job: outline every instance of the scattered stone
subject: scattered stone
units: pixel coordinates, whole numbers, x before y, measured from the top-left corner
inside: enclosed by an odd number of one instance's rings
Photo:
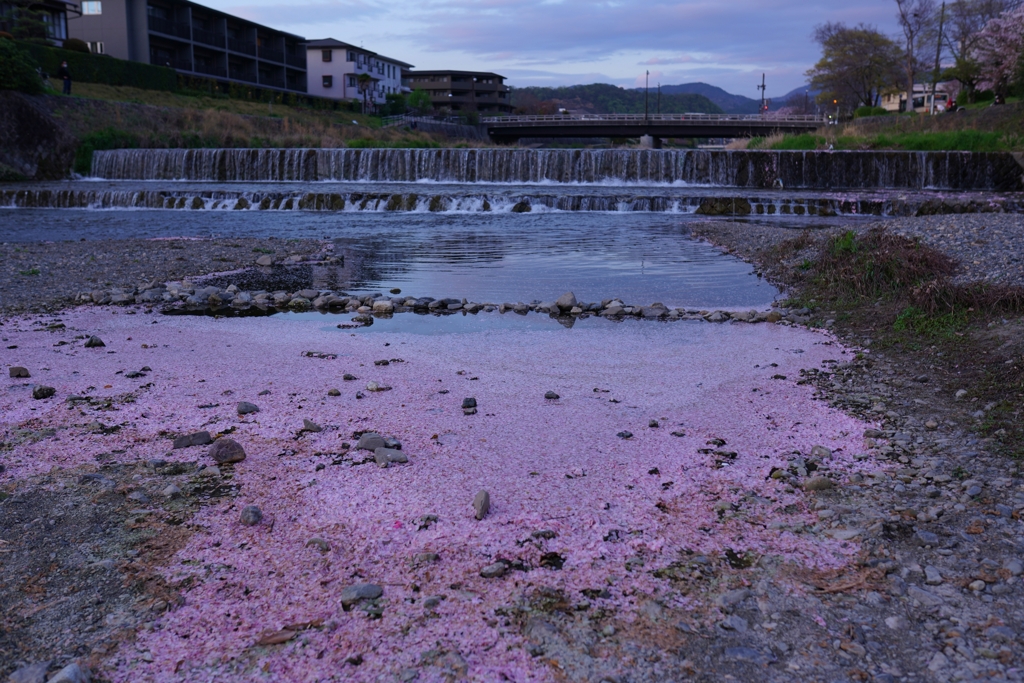
[[[648,427],[653,429],[654,428],[660,428],[660,424],[658,420],[654,419],[650,419],[652,420],[649,420]]]
[[[422,553],[419,553],[414,556],[414,562],[418,564],[426,564],[435,563],[440,560],[439,554],[431,552],[426,552]]]
[[[727,647],[724,651],[724,658],[726,661],[739,662],[745,662],[760,665],[767,665],[776,661],[776,658],[772,655],[753,648],[745,647]]]
[[[488,515],[490,507],[490,498],[489,493],[485,490],[481,490],[475,495],[473,502],[473,507],[475,511],[475,517],[477,520],[481,520]]]
[[[550,400],[556,400],[560,398],[558,394],[553,391],[547,391],[544,396],[545,399]]]
[[[717,625],[724,630],[742,633],[747,631],[749,627],[749,624],[747,620],[737,615],[729,615]]]
[[[10,378],[30,378],[31,376],[27,368],[19,366],[13,366],[9,368]]]
[[[628,431],[622,431],[617,433],[617,437],[624,439],[629,439],[633,437],[632,433]]]
[[[94,348],[105,347],[105,343],[97,336],[92,336],[85,342],[84,347],[87,348]]]
[[[434,596],[430,596],[424,599],[423,604],[424,608],[429,609],[433,609],[440,605],[445,598],[445,596],[441,595],[436,595]]]
[[[330,545],[326,540],[320,537],[313,537],[306,542],[305,547],[315,547],[322,553],[326,553],[330,551]]]
[[[374,600],[380,598],[383,594],[383,588],[379,585],[368,583],[362,583],[347,587],[341,591],[340,598],[343,609],[348,612],[355,605],[366,600]]]
[[[812,448],[810,453],[811,457],[816,457],[824,459],[832,457],[832,451],[826,447],[819,445],[817,445]]]
[[[246,455],[242,446],[237,442],[229,438],[223,437],[214,442],[209,451],[209,455],[216,463],[220,464],[240,462],[244,460]]]
[[[32,395],[33,399],[40,400],[52,397],[56,392],[55,388],[43,385],[36,385],[33,389]]]
[[[62,669],[47,681],[47,683],[89,683],[90,677],[88,671],[79,666],[77,663],[72,663]]]
[[[397,463],[402,464],[408,463],[408,456],[400,450],[383,447],[379,447],[374,450],[375,459],[378,464],[385,468],[389,464]]]
[[[484,567],[480,572],[480,576],[487,579],[498,578],[502,577],[507,571],[508,565],[504,562],[499,561]]]
[[[260,407],[252,403],[243,401],[238,403],[237,408],[237,413],[239,416],[248,414],[260,412]]]
[[[331,388],[333,389],[328,390],[327,395],[332,397],[336,397],[341,395],[341,394],[340,390],[336,388]]]
[[[577,301],[575,295],[571,292],[567,292],[558,298],[555,303],[559,310],[563,312],[569,311],[573,308],[577,306]]]
[[[247,505],[242,510],[240,516],[240,521],[243,525],[252,526],[258,525],[261,521],[263,517],[262,512],[258,506],[252,505]]]
[[[173,441],[173,448],[178,449],[201,445],[206,445],[213,442],[211,435],[207,430],[198,432],[178,437]]]
[[[808,478],[804,483],[803,486],[806,491],[822,491],[830,489],[833,487],[833,483],[831,479],[823,476],[816,476]]]
[[[979,592],[984,591],[987,585],[985,581],[979,579],[969,583],[968,588],[972,591]]]
[[[380,435],[374,432],[366,432],[361,435],[356,445],[356,449],[375,451],[379,448],[385,448],[386,446],[385,439]]]
[[[938,585],[942,584],[944,580],[941,574],[937,568],[933,566],[926,566],[924,570],[926,578],[924,582],[928,585]]]
[[[148,496],[144,491],[140,490],[135,490],[127,495],[127,499],[143,504],[150,502],[150,498]]]
[[[342,378],[345,381],[354,381],[358,379],[357,377],[349,373],[345,373]]]
[[[272,266],[274,262],[272,256],[265,254],[256,259],[255,263],[259,266]]]
[[[720,607],[729,608],[734,606],[742,602],[751,596],[752,592],[746,588],[741,588],[726,592],[718,596],[715,600],[715,604]]]
[[[314,433],[323,431],[323,428],[319,425],[309,420],[304,418],[303,421],[303,427],[301,431]]]
[[[161,495],[169,499],[175,499],[181,497],[182,491],[178,486],[174,484],[170,484],[165,488],[161,491]]]
[[[928,607],[937,606],[943,604],[943,600],[938,596],[923,589],[916,586],[910,586],[907,590],[907,596],[913,599]]]
[[[462,408],[465,415],[473,415],[477,413],[477,403],[476,399],[472,397],[468,397],[463,400],[462,404]]]
[[[51,662],[38,662],[38,663],[27,665],[16,670],[9,675],[9,683],[45,683],[47,671],[51,665]]]

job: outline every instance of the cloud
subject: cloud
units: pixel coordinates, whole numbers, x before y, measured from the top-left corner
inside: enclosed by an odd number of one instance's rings
[[[873,24],[890,33],[896,32],[893,0],[863,0],[858,3],[837,3],[833,0],[525,0],[328,0],[290,5],[278,0],[245,0],[246,6],[226,5],[234,0],[203,0],[212,5],[268,25],[315,38],[334,37],[416,64],[421,68],[491,69],[515,79],[516,84],[537,84],[593,77],[632,87],[637,75],[636,66],[660,68],[662,83],[702,80],[748,95],[763,71],[783,91],[803,84],[805,71],[819,58],[820,50],[810,37],[815,25],[828,21]]]

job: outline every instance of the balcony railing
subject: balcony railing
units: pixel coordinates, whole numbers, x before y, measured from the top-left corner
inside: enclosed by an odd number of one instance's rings
[[[285,88],[285,82],[282,76],[274,74],[261,74],[259,81],[260,85],[264,85],[270,87],[281,88]]]
[[[194,69],[195,72],[218,77],[226,77],[226,70],[224,67],[217,65],[196,63]]]
[[[222,48],[225,47],[225,34],[198,28],[193,28],[192,32],[194,41],[208,45]]]
[[[255,72],[253,69],[239,66],[237,67],[231,67],[229,70],[229,77],[235,80],[257,83],[257,77]]]
[[[175,59],[171,60],[165,60],[162,64],[154,59],[153,63],[162,66],[166,66],[175,69],[185,71],[192,71],[192,62],[187,59]]]
[[[188,23],[176,22],[163,18],[152,16],[148,16],[148,27],[150,31],[161,33],[165,35],[188,39],[190,38],[190,28]]]
[[[245,54],[252,55],[256,55],[256,43],[236,38],[228,37],[227,41],[228,49],[235,52]]]
[[[305,54],[286,54],[286,63],[290,66],[304,69],[307,67],[307,63]]]
[[[264,47],[260,47],[258,55],[260,59],[277,63],[284,63],[284,54],[282,51]]]

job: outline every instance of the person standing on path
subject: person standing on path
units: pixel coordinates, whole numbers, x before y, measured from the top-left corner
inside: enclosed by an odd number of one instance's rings
[[[66,61],[63,60],[57,74],[63,81],[63,95],[71,95],[71,75]]]

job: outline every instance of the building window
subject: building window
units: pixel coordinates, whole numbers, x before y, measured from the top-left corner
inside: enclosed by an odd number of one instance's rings
[[[322,62],[332,62],[332,50],[322,50]]]
[[[350,51],[348,51],[347,56],[347,62],[351,62],[355,61],[355,57],[354,52]]]
[[[102,15],[102,4],[100,0],[85,0],[81,5],[82,15]]]
[[[102,41],[98,41],[94,42],[90,41],[88,44],[90,51],[94,54],[104,54],[104,44]]]
[[[333,75],[324,75],[322,78],[322,82],[323,88],[329,88],[333,87]]]
[[[351,87],[356,87],[356,77],[353,75],[349,75],[348,78],[348,86]]]

